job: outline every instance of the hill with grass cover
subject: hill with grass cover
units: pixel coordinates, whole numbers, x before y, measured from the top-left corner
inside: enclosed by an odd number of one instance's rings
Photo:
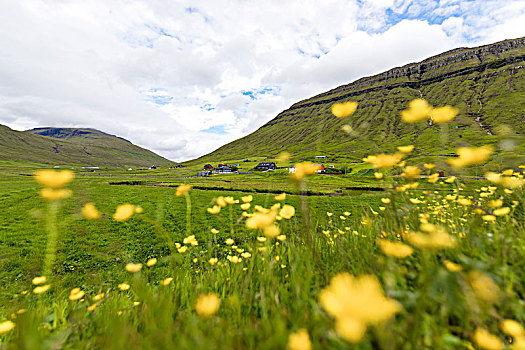
[[[251,134],[223,146],[195,161],[202,162],[265,156],[274,157],[282,151],[290,152],[294,160],[311,159],[317,155],[326,155],[330,160],[356,161],[367,155],[382,152],[394,152],[396,146],[411,144],[416,146],[414,156],[450,155],[457,146],[475,146],[505,142],[506,147],[516,153],[524,153],[522,138],[525,131],[525,37],[474,48],[458,48],[416,63],[405,65],[374,76],[363,78],[294,104]],[[401,122],[400,111],[408,108],[409,101],[422,97],[435,107],[450,105],[459,109],[459,114],[454,120],[446,124],[433,124],[428,121],[415,124]],[[336,119],[331,112],[331,107],[335,102],[358,101],[359,105],[356,112],[348,119]]]
[[[107,168],[130,167],[145,167],[153,165],[164,165],[172,162],[148,150],[135,145],[125,139],[93,129],[53,128],[38,128],[26,131],[16,131],[0,124],[0,160],[9,161],[42,164],[88,166]]]

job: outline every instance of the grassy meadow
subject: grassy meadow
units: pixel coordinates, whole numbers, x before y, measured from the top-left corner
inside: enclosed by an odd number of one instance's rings
[[[369,157],[352,174],[333,176],[315,174],[315,165],[301,162],[292,178],[283,172],[214,176],[206,179],[189,177],[193,169],[143,172],[46,170],[8,164],[0,168],[0,347],[22,349],[149,348],[270,349],[525,349],[525,231],[523,167],[516,164],[500,173],[488,173],[483,180],[470,178],[473,168],[504,154],[492,148],[463,149],[453,161],[455,176],[438,177],[434,165],[409,158],[413,147],[406,146],[394,154]],[[357,190],[366,187],[382,190]]]

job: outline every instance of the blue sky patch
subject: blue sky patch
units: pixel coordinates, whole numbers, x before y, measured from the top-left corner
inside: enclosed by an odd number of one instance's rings
[[[218,125],[208,128],[209,129],[200,130],[200,132],[215,134],[222,135],[227,134],[225,127],[227,125]]]

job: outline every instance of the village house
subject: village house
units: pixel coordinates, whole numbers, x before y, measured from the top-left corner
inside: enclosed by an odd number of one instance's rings
[[[253,169],[258,170],[274,170],[278,168],[274,162],[263,162],[261,163],[260,163]]]

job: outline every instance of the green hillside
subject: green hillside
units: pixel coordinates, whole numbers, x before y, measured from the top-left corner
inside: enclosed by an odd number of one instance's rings
[[[415,156],[450,155],[456,146],[470,146],[503,142],[516,153],[524,154],[522,137],[525,132],[525,37],[475,48],[460,48],[432,57],[421,62],[405,65],[371,77],[367,77],[296,103],[253,133],[219,148],[219,149],[194,161],[198,163],[265,156],[271,158],[283,151],[291,152],[293,160],[311,159],[316,155],[326,155],[332,161],[357,161],[367,155],[377,152],[394,151],[397,145],[415,144]],[[416,124],[404,124],[400,118],[400,111],[407,108],[410,100],[422,97],[434,106],[453,105],[461,112],[454,120],[446,125],[433,125],[427,122]],[[334,102],[358,101],[359,106],[355,114],[349,118],[341,120],[331,115],[331,107]],[[352,132],[344,132],[342,126],[349,123]]]
[[[18,162],[57,165],[96,166],[103,168],[128,167],[144,167],[154,165],[169,165],[170,161],[150,151],[137,146],[126,140],[116,136],[110,135],[94,129],[46,128],[40,128],[22,132],[13,130],[0,124],[0,160],[8,162]]]

